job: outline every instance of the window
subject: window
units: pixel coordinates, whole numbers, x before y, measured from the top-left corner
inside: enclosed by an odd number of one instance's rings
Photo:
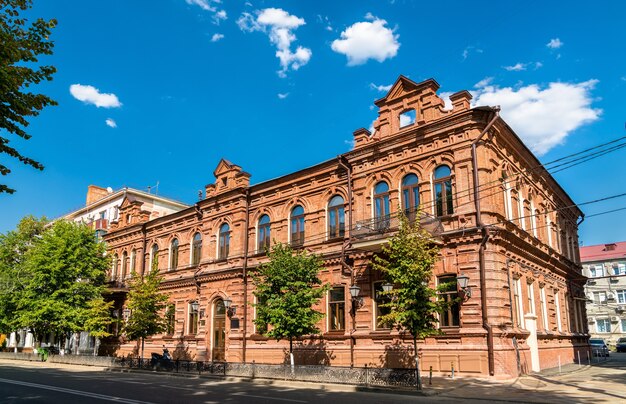
[[[375,185],[374,192],[374,211],[375,225],[377,230],[387,229],[389,226],[390,207],[389,202],[389,187],[387,183],[382,181]]]
[[[228,224],[224,223],[220,228],[219,233],[219,244],[218,259],[225,259],[229,256],[230,233],[230,229]]]
[[[626,319],[621,319],[621,330],[622,332],[626,332]]]
[[[188,333],[189,335],[193,335],[197,334],[198,330],[198,309],[196,306],[194,310],[195,301],[188,304],[189,319],[188,328]]]
[[[626,275],[626,263],[625,263],[619,262],[621,263],[614,264],[613,268],[614,274],[615,275]]]
[[[137,269],[135,268],[136,264],[136,251],[134,248],[131,252],[130,259],[130,272],[131,276],[135,271]]]
[[[381,307],[381,305],[389,303],[391,300],[389,296],[383,294],[383,290],[382,286],[384,282],[375,282],[374,286],[375,322],[375,329],[387,329],[390,327],[386,324],[382,324],[379,322],[379,318],[390,313],[391,309],[390,307]]]
[[[405,214],[411,221],[415,219],[415,213],[417,210],[419,203],[419,192],[418,179],[417,175],[413,174],[407,174],[402,180],[402,206],[404,210]]]
[[[265,214],[260,217],[258,224],[257,248],[260,253],[261,252],[269,250],[271,245],[271,228],[270,217]]]
[[[559,296],[559,292],[555,290],[554,294],[555,306],[556,315],[557,329],[560,333],[562,331],[561,316],[561,309]]]
[[[548,330],[549,329],[549,325],[547,313],[547,306],[546,301],[545,288],[541,287],[540,288],[540,296],[541,312],[544,330]]]
[[[521,282],[519,278],[518,279],[514,279],[513,284],[514,302],[514,312],[516,316],[516,322],[520,328],[525,328],[525,324],[522,297]]]
[[[175,328],[176,319],[175,318],[175,304],[169,304],[166,309],[165,318],[166,316],[166,335],[170,335],[174,334]]]
[[[192,242],[192,251],[191,264],[195,266],[196,266],[200,263],[202,246],[202,238],[201,234],[198,232],[194,234]]]
[[[304,244],[305,230],[304,224],[305,224],[304,214],[304,210],[301,206],[297,205],[292,209],[291,214],[291,218],[290,222],[291,228],[291,241],[292,245],[298,246]]]
[[[597,304],[606,304],[607,302],[607,295],[606,291],[601,291],[597,292],[593,292],[593,301]]]
[[[118,265],[119,259],[118,254],[115,254],[113,258],[113,262],[111,276],[111,280],[115,280],[117,276],[118,269]]]
[[[414,108],[404,112],[399,115],[399,124],[400,128],[402,128],[411,125],[415,123],[416,116],[416,112]]]
[[[589,267],[590,277],[601,277],[605,276],[604,269],[605,268],[601,265],[590,265]]]
[[[176,238],[172,240],[170,247],[170,270],[175,270],[178,266],[178,255],[179,243],[177,239]]]
[[[255,333],[261,335],[265,334],[268,330],[268,326],[267,323],[266,323],[262,325],[257,325],[255,321],[254,326],[255,328]],[[265,300],[261,299],[259,299],[255,294],[254,299],[256,304],[254,307],[254,317],[256,321],[257,318],[257,311],[256,307],[265,303]]]
[[[441,299],[448,303],[447,309],[442,312],[440,316],[440,327],[458,327],[460,323],[459,308],[459,302],[453,302],[457,297],[457,281],[456,276],[442,276],[438,278],[439,291],[438,292]]]
[[[151,247],[150,264],[150,271],[159,269],[158,268],[158,253],[159,249],[157,244],[153,244],[152,249]]]
[[[436,214],[437,216],[441,216],[453,214],[453,201],[451,179],[451,171],[449,167],[445,165],[441,165],[436,168],[434,174],[434,179]]]
[[[345,223],[344,200],[341,196],[337,195],[330,199],[328,207],[328,229],[329,239],[340,238],[344,237],[345,231]]]
[[[610,325],[610,321],[607,317],[602,319],[596,319],[596,327],[597,333],[610,333],[611,330]]]
[[[534,285],[533,283],[529,283],[527,293],[528,291],[528,302],[529,312],[533,314],[535,314],[535,309],[534,290]]]
[[[122,253],[121,276],[122,280],[123,280],[128,276],[127,271],[127,266],[128,256],[126,252]]]
[[[332,288],[329,293],[329,312],[330,330],[334,331],[337,330],[345,330],[345,291],[343,286]]]
[[[620,304],[626,304],[626,290],[618,290],[616,291],[617,299],[617,303]]]

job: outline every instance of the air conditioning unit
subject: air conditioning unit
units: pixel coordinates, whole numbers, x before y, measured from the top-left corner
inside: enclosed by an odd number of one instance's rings
[[[619,322],[619,317],[615,316],[612,316],[610,320],[611,320],[612,323],[616,323]]]
[[[618,305],[616,308],[616,311],[619,312],[624,312],[626,310],[626,306],[622,305]]]
[[[608,292],[607,295],[607,301],[615,301],[615,294],[612,292]]]
[[[591,317],[588,318],[588,323],[592,324],[595,323],[595,318]]]

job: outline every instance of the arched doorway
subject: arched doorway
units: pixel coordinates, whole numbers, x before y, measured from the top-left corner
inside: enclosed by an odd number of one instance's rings
[[[226,333],[225,326],[226,312],[223,300],[219,299],[215,301],[213,309],[212,346],[212,361],[225,361],[225,339]]]

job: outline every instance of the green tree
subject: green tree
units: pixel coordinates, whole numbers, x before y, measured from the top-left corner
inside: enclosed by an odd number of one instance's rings
[[[90,336],[96,338],[96,342],[94,345],[94,356],[97,356],[98,339],[99,339],[113,335],[108,332],[108,327],[114,320],[111,315],[111,311],[115,301],[105,301],[104,297],[100,296],[89,301],[87,309],[85,312],[84,330],[88,332]]]
[[[437,322],[437,316],[449,303],[437,298],[437,289],[428,287],[433,275],[433,267],[437,259],[439,249],[428,232],[421,227],[418,219],[411,223],[402,213],[399,217],[400,225],[398,232],[383,247],[383,253],[374,257],[373,268],[383,273],[386,280],[393,284],[393,289],[386,293],[391,300],[382,306],[391,308],[388,314],[381,316],[379,321],[384,324],[395,326],[410,333],[413,338],[413,344],[418,382],[418,389],[421,388],[417,346],[417,340],[438,333]],[[419,213],[415,216],[420,217]]]
[[[0,234],[0,332],[7,333],[14,331],[17,327],[17,314],[16,305],[20,295],[23,291],[27,279],[25,266],[26,254],[38,240],[40,235],[44,230],[47,219],[43,218],[38,219],[32,216],[26,216],[20,221],[15,230],[10,231],[5,234]]]
[[[312,309],[328,289],[328,285],[323,285],[318,275],[322,268],[321,261],[316,255],[308,254],[304,251],[294,253],[290,246],[278,243],[268,254],[269,262],[260,266],[253,278],[256,289],[254,293],[257,298],[256,311],[255,325],[261,330],[268,330],[263,334],[276,340],[289,339],[289,346],[290,360],[293,367],[293,339],[306,335],[319,333],[316,325],[323,317],[323,313]]]
[[[25,130],[29,123],[27,117],[37,116],[44,107],[58,104],[47,96],[27,91],[30,87],[43,81],[50,81],[56,70],[53,66],[36,66],[39,55],[51,55],[54,44],[49,38],[52,29],[56,24],[56,19],[46,21],[40,18],[31,23],[20,14],[32,7],[32,0],[0,0],[0,154],[4,153],[36,169],[43,170],[43,165],[32,159],[24,156],[13,147],[9,146],[9,139],[4,132],[14,135],[26,140],[31,137]],[[4,184],[0,184],[0,193],[13,193],[16,191]],[[6,166],[0,163],[0,174],[4,176],[12,171]]]
[[[24,287],[18,298],[16,306],[17,314],[17,326],[32,328],[38,342],[42,337],[51,333],[64,335],[69,332],[82,331],[90,301],[101,296],[104,290],[105,275],[111,261],[105,254],[105,244],[97,242],[93,230],[83,224],[59,220],[43,232],[40,238],[26,254]]]
[[[161,333],[167,330],[167,322],[163,315],[168,299],[166,294],[159,292],[159,289],[162,279],[159,273],[157,259],[153,261],[152,269],[146,276],[140,277],[134,270],[131,276],[127,304],[130,314],[124,325],[124,332],[127,338],[132,341],[141,340],[141,358],[143,358],[145,338]]]

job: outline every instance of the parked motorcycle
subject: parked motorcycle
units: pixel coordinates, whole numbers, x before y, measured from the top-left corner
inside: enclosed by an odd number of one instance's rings
[[[167,348],[163,348],[163,355],[156,353],[151,353],[151,365],[154,370],[158,370],[162,369],[167,370],[174,370],[174,363],[170,354]]]

